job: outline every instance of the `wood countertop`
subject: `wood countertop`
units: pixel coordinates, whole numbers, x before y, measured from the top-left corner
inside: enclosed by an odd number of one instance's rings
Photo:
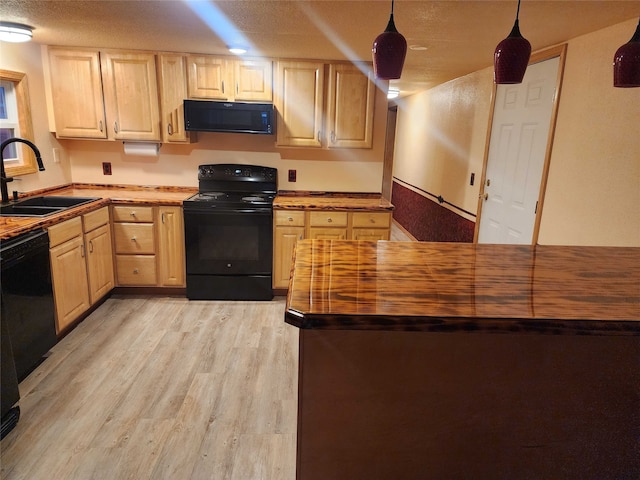
[[[315,194],[289,195],[280,193],[274,200],[273,208],[283,210],[311,210],[374,211],[392,211],[394,207],[388,200],[383,199],[380,195],[368,194]]]
[[[78,215],[84,214],[110,204],[123,204],[164,205],[181,206],[183,200],[197,192],[197,188],[179,187],[148,187],[126,186],[90,185],[79,185],[75,184],[66,186],[34,192],[30,192],[29,196],[49,195],[83,197],[94,197],[98,200],[80,206],[67,209],[62,212],[44,217],[0,217],[0,240],[8,239],[38,228],[45,228]]]
[[[382,330],[399,331],[539,333],[557,334],[640,335],[640,248],[494,245],[455,243],[342,241],[338,240],[303,240],[297,242],[285,313],[286,322],[303,329]]]

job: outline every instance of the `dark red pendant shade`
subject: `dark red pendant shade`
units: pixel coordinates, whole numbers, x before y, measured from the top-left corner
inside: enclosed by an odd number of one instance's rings
[[[614,87],[628,88],[633,87],[640,87],[640,20],[638,26],[633,36],[629,42],[621,46],[616,52],[614,58]]]
[[[395,26],[393,16],[393,2],[389,21],[385,31],[376,37],[372,47],[374,72],[377,79],[385,80],[398,79],[400,78],[406,54],[407,44],[403,35],[398,32]]]
[[[519,22],[518,17],[520,4],[519,0],[518,9],[514,25],[508,37],[501,41],[496,48],[494,55],[494,80],[496,84],[517,84],[522,82],[530,58],[531,50],[531,45],[529,41],[522,37],[519,28]]]

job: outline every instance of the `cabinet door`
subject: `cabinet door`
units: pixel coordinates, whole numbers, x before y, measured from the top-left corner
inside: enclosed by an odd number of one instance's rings
[[[329,68],[329,87],[327,117],[328,148],[371,148],[372,144],[375,86],[368,76],[353,64],[332,64]]]
[[[165,143],[186,143],[190,140],[189,135],[185,130],[184,121],[184,101],[187,97],[186,64],[186,59],[184,55],[178,54],[161,54],[159,57],[159,76],[161,100],[162,130],[162,138]]]
[[[187,59],[188,63],[188,92],[189,98],[198,99],[208,99],[227,100],[233,97],[233,89],[226,58],[204,55],[188,55]]]
[[[183,215],[181,207],[167,207],[163,206],[158,208],[158,246],[159,282],[160,286],[185,286],[185,260],[184,237]]]
[[[101,55],[101,63],[103,79],[105,103],[107,113],[109,137],[119,140],[161,141],[160,120],[155,58],[153,54],[119,52],[110,52]]]
[[[49,48],[49,59],[52,101],[56,126],[56,137],[91,138],[103,139],[107,136],[100,70],[100,59],[98,51]]]
[[[293,252],[297,241],[304,238],[304,227],[276,227],[274,235],[274,257],[273,280],[273,288],[288,288]]]
[[[351,240],[371,240],[375,241],[380,240],[389,240],[390,233],[388,229],[378,229],[356,228],[352,228]]]
[[[271,102],[273,98],[272,85],[273,70],[271,61],[259,60],[239,60],[234,62],[235,90],[235,100],[245,100],[254,101],[258,100]]]
[[[347,238],[347,228],[323,227],[309,227],[309,238],[312,239],[335,240],[343,240]]]
[[[87,280],[87,272],[85,260],[85,251],[82,236],[78,236],[51,249],[50,256],[56,311],[56,325],[58,333],[62,331],[90,307]]]
[[[278,63],[276,78],[275,101],[278,114],[277,134],[277,145],[286,146],[320,147],[322,142],[322,128],[324,89],[324,64],[319,62],[295,62],[283,61]]]
[[[114,288],[114,277],[113,256],[110,225],[106,224],[85,234],[85,245],[87,268],[89,292],[91,306]]]

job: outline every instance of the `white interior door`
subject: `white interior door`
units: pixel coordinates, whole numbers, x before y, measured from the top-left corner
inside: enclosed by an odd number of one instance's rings
[[[484,187],[484,202],[482,206],[478,236],[478,243],[532,244],[537,204],[545,161],[548,137],[553,112],[555,91],[560,58],[555,57],[528,66],[523,82],[515,85],[497,85],[496,95]]]

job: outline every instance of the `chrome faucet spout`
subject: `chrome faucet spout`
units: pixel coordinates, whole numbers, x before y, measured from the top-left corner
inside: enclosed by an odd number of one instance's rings
[[[7,177],[5,172],[4,159],[3,153],[6,146],[16,142],[23,143],[30,147],[33,151],[37,162],[39,171],[44,171],[45,169],[39,149],[30,141],[22,138],[14,137],[6,140],[0,144],[0,188],[1,202],[5,203],[9,201],[7,183],[13,181],[13,177]]]

